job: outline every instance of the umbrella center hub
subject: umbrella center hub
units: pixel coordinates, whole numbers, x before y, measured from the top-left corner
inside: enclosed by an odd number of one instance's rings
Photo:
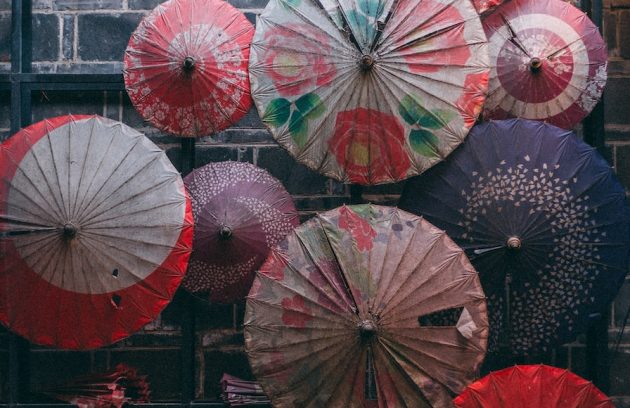
[[[375,335],[377,331],[377,327],[376,323],[372,320],[371,319],[367,319],[362,321],[358,324],[359,331],[362,339],[366,339],[366,340],[371,338]]]
[[[193,57],[189,56],[188,56],[184,59],[183,68],[184,72],[189,73],[190,73],[194,70],[195,66],[195,60]]]
[[[77,234],[78,230],[78,228],[73,224],[69,222],[70,223],[66,223],[63,227],[63,237],[69,240],[75,238]]]
[[[232,236],[232,230],[230,227],[223,225],[225,226],[222,226],[219,232],[219,236],[221,240],[227,240],[231,238]]]
[[[536,57],[532,58],[531,58],[529,65],[530,65],[530,70],[534,73],[535,73],[539,72],[542,66],[542,61],[540,58]]]
[[[514,250],[519,250],[521,247],[522,243],[520,238],[516,237],[510,237],[509,239],[508,237],[507,244],[506,242],[508,248]]]
[[[363,71],[368,71],[373,67],[374,63],[374,59],[371,55],[367,54],[366,54],[361,57],[359,65]]]

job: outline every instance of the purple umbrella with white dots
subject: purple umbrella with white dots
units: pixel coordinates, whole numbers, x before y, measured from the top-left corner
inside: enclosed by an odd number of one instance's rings
[[[266,258],[269,250],[285,237],[299,222],[298,215],[291,198],[280,182],[264,170],[248,163],[234,162],[221,162],[209,164],[193,171],[184,180],[192,201],[195,229],[191,259],[182,286],[192,292],[209,292],[209,299],[215,302],[230,303],[244,298],[248,292],[254,277],[254,272]]]

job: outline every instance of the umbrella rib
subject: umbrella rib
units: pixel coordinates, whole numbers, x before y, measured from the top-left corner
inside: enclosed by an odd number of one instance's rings
[[[380,355],[381,359],[386,360],[391,363],[390,367],[394,368],[399,377],[408,384],[411,388],[416,390],[418,394],[413,397],[419,397],[426,407],[432,407],[431,403],[425,395],[423,391],[414,380],[399,363],[395,358],[390,358],[394,356],[390,351],[388,345],[384,344],[381,338],[379,338],[375,349],[380,351],[378,354]],[[406,408],[407,406],[407,402],[405,397],[396,385],[393,389],[399,397],[399,401],[403,403]],[[376,381],[378,386],[380,376],[377,371]],[[388,372],[390,370],[382,370],[385,372],[380,375],[386,374],[392,379]],[[431,378],[427,374],[423,373],[426,378]],[[379,366],[375,365],[375,369]]]
[[[90,209],[90,207],[104,188],[118,171],[122,165],[129,157],[132,151],[139,145],[140,145],[144,136],[140,135],[140,137],[136,137],[133,144],[124,154],[122,158],[120,158],[118,162],[96,191],[85,205],[82,204],[81,210],[77,215],[77,219],[84,220],[86,217],[86,211],[88,216],[90,214],[104,202],[101,198],[101,202],[97,202],[95,208]],[[123,184],[121,186],[127,183],[133,175],[127,177]],[[116,192],[120,187],[120,186],[112,192],[112,194]],[[113,142],[113,136],[110,141]]]
[[[48,121],[46,124],[46,134],[43,138],[48,142],[48,150],[51,154],[52,164],[54,168],[53,172],[55,175],[59,189],[60,199],[61,199],[60,208],[62,212],[65,219],[68,219],[69,215],[66,210],[67,210],[64,199],[63,194],[57,161],[55,157],[51,139],[50,134],[54,129],[49,129]],[[52,197],[55,197],[54,193]]]
[[[56,218],[63,219],[63,215],[61,207],[58,202],[56,197],[52,191],[45,171],[44,173],[38,158],[33,149],[31,149],[32,155],[35,160],[38,169],[42,175],[45,181],[45,185],[48,189],[50,193],[49,197],[44,196],[43,192],[39,189],[38,185],[34,183],[32,179],[27,172],[25,172],[11,157],[11,161],[16,165],[16,171],[19,171],[29,182],[38,194],[44,201],[55,205],[50,208],[54,213],[53,214],[33,201],[29,200],[30,203],[34,204],[53,220]],[[28,199],[29,195],[25,193],[14,185],[9,180],[3,179],[7,186],[21,193],[24,197]],[[50,196],[52,196],[52,201],[51,203]]]
[[[308,296],[304,293],[302,293],[278,280],[273,279],[265,275],[259,274],[259,279],[263,280],[267,280],[274,284],[278,285],[287,291],[295,294],[299,296],[318,308],[325,310],[347,321],[352,321],[344,315],[343,311],[335,310],[321,303],[317,303],[319,301]],[[287,262],[287,266],[291,269],[299,276],[310,286],[315,289],[319,293],[325,295],[328,299],[334,302],[328,295],[317,286],[313,284],[307,279],[303,275],[299,274],[298,270],[288,263]],[[333,320],[325,319],[331,321]]]
[[[338,53],[325,54],[320,52],[308,51],[304,50],[290,49],[292,51],[298,51],[301,53],[312,53],[321,56],[329,56],[340,57],[344,55],[344,53],[351,51],[357,51],[353,48],[349,47],[346,43],[331,35],[327,36],[332,39],[342,47],[333,47],[330,43],[324,44],[318,39],[309,37],[305,32],[285,25],[269,19],[262,15],[259,17],[258,26],[263,22],[281,28],[283,31],[287,31],[294,35],[310,42],[317,43],[321,48],[329,46],[333,49],[338,51]],[[313,24],[306,16],[296,12],[297,16],[311,25]],[[297,11],[294,7],[290,5],[288,1],[284,0],[278,0],[294,11]],[[273,49],[282,49],[283,47],[274,46]],[[319,27],[319,24],[314,24],[314,27]],[[266,50],[268,47],[263,46]],[[256,45],[252,42],[252,46]],[[324,32],[326,34],[330,33]]]
[[[294,236],[296,236],[301,246],[311,262],[317,269],[325,279],[331,288],[333,288],[336,292],[338,289],[347,290],[343,293],[339,293],[339,297],[344,301],[343,303],[351,309],[354,307],[350,304],[345,300],[349,297],[348,296],[347,288],[340,288],[334,283],[331,280],[321,267],[315,260],[312,254],[306,246],[303,241],[302,237],[298,233]],[[313,284],[312,286],[316,287],[319,292],[322,293],[330,300],[340,307],[343,307],[338,302],[339,299],[333,299],[318,286]],[[287,266],[291,267],[293,270],[299,274],[299,269],[294,267],[287,262]],[[334,251],[330,248],[331,254]],[[340,268],[338,264],[336,265]]]
[[[81,202],[79,204],[77,214],[75,214],[79,220],[81,214],[91,202],[91,201],[85,204],[88,194],[101,170],[101,168],[104,162],[106,157],[108,157],[110,150],[114,143],[113,144],[116,135],[113,131],[111,139],[110,137],[106,148],[102,154],[99,162],[84,193],[81,198]],[[95,132],[95,127],[93,127],[91,132]]]
[[[75,216],[78,209],[77,205],[79,200],[79,192],[80,192],[86,170],[87,158],[90,152],[92,146],[94,131],[97,121],[95,118],[91,120],[91,127],[88,142],[85,153],[82,157],[83,160],[79,176],[79,180],[77,184],[76,191],[71,211],[71,216]]]
[[[446,285],[440,290],[430,295],[411,305],[398,310],[396,315],[393,315],[390,320],[387,320],[388,324],[392,324],[405,319],[407,316],[402,314],[411,310],[417,307],[421,302],[425,303],[430,300],[455,289],[467,281],[474,280],[478,274],[475,273],[467,276],[465,275],[459,279],[453,280],[450,284]],[[399,305],[405,301],[411,296],[418,293],[411,292],[401,300],[397,302],[390,309],[385,311],[381,316],[381,320],[385,322],[385,315],[394,309],[394,307]],[[463,296],[458,299],[451,299],[455,302],[462,302],[467,303],[476,299],[478,299],[472,296],[478,294],[468,294],[467,296]],[[431,276],[435,276],[445,268],[441,267]],[[419,290],[428,281],[424,281],[422,285],[418,286],[415,290]],[[425,312],[430,314],[436,310],[430,309]],[[453,308],[450,304],[442,310]],[[462,252],[460,256],[466,256]]]
[[[35,206],[43,212],[43,216],[35,213],[24,208],[8,202],[10,200],[6,200],[8,204],[6,210],[7,211],[3,217],[3,218],[7,219],[11,217],[9,213],[9,208],[13,208],[19,211],[26,213],[43,222],[42,226],[43,225],[50,225],[54,223],[58,219],[62,219],[61,215],[54,214],[52,214],[39,204],[32,200],[30,196],[15,185],[8,184],[8,181],[4,180],[8,185],[12,192],[16,192],[27,200],[28,203]],[[50,218],[45,218],[44,216],[48,216]],[[60,218],[56,218],[57,215]]]
[[[441,231],[437,234],[435,234],[435,239],[430,243],[431,245],[422,258],[418,260],[418,262],[414,268],[413,272],[408,275],[398,286],[395,292],[388,291],[389,296],[383,298],[383,304],[387,305],[383,309],[380,315],[383,321],[388,312],[400,303],[406,299],[401,297],[398,302],[390,303],[398,290],[404,287],[408,284],[409,279],[414,276],[414,272],[419,270],[423,265],[429,255],[430,254],[437,249],[444,239],[446,235],[445,231]],[[426,278],[416,290],[436,275],[442,269],[438,269],[433,274],[425,276]],[[428,246],[425,242],[425,247]],[[390,282],[390,287],[392,287]]]
[[[265,347],[248,347],[249,352],[261,353],[265,353],[277,351],[278,347],[282,347],[284,349],[295,347],[302,347],[307,344],[321,341],[330,340],[342,337],[346,341],[349,333],[340,333],[329,336],[315,337],[310,337],[305,340],[295,341],[290,343],[279,345],[268,345]],[[249,326],[252,329],[260,329],[259,327]],[[339,341],[335,341],[334,344],[339,343]],[[265,326],[266,329],[269,326]]]
[[[358,357],[348,353],[345,354],[349,357],[354,357],[343,359],[347,362],[345,366],[337,370],[338,373],[347,374],[350,367],[354,365],[354,360],[358,358],[359,360],[359,364],[356,364],[356,370],[355,374],[353,378],[356,379],[361,372],[361,368],[362,364],[360,364],[361,360],[362,353],[358,353]],[[339,401],[335,397],[341,386],[348,377],[347,375],[344,375],[345,378],[341,379],[337,379],[337,381],[332,381],[332,378],[328,377],[327,382],[335,384],[334,387],[330,392],[330,394],[326,400],[321,402],[322,406],[326,406],[334,397],[334,401]],[[349,400],[354,394],[354,386],[356,382],[352,380],[351,385],[349,392],[344,392],[346,400],[344,402],[346,407]]]
[[[256,301],[264,305],[269,308],[274,309],[278,309],[284,311],[289,311],[293,312],[297,314],[303,315],[314,320],[319,320],[342,326],[338,328],[340,329],[347,330],[348,324],[349,319],[337,320],[323,316],[315,315],[306,311],[292,308],[278,304],[270,303],[255,299],[248,299],[251,301]],[[312,300],[306,297],[298,292],[291,290],[291,292],[296,293],[303,299],[314,305],[324,309],[323,307]],[[279,282],[270,278],[266,278],[277,284]],[[259,279],[264,275],[257,273]],[[339,313],[335,313],[339,316],[345,317]],[[311,310],[307,311],[311,313]]]

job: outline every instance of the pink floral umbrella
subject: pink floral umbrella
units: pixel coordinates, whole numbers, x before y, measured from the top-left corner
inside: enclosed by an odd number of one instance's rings
[[[568,130],[580,122],[594,107],[600,98],[606,82],[607,53],[606,46],[597,28],[584,13],[569,3],[561,0],[538,1],[530,0],[513,0],[503,4],[484,17],[483,22],[490,45],[490,58],[494,67],[491,73],[488,97],[484,109],[484,117],[491,119],[503,119],[513,117],[545,121]]]
[[[291,197],[280,182],[264,170],[248,163],[227,161],[209,164],[195,170],[185,177],[184,181],[192,200],[192,212],[196,228],[194,234],[193,249],[187,273],[182,283],[183,287],[192,292],[208,292],[210,301],[228,303],[242,299],[247,295],[256,270],[266,258],[270,249],[283,239],[300,221]]]
[[[207,135],[223,130],[238,121],[251,107],[251,101],[247,68],[250,45],[254,30],[244,14],[223,0],[170,0],[160,5],[144,18],[131,37],[124,58],[124,76],[126,89],[132,102],[140,114],[158,128],[170,133],[187,137],[195,137]]]
[[[275,139],[303,164],[327,176],[343,181],[370,185],[398,181],[421,173],[442,159],[461,143],[474,123],[484,101],[489,70],[485,36],[477,13],[470,0],[402,0],[395,3],[388,0],[322,0],[271,0],[259,18],[252,46],[250,65],[252,96],[264,123],[269,127]]]

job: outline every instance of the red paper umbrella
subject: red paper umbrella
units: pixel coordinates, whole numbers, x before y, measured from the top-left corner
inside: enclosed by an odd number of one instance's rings
[[[183,136],[194,137],[211,134],[226,128],[233,124],[249,110],[251,103],[248,73],[249,48],[254,31],[253,26],[241,12],[223,0],[169,0],[159,6],[146,16],[130,39],[124,58],[124,73],[125,85],[132,102],[143,117],[157,127],[167,132]]]
[[[24,129],[0,145],[0,289],[0,321],[10,329],[35,343],[69,349],[89,349],[109,344],[128,336],[155,318],[171,299],[185,272],[192,244],[192,213],[182,179],[163,152],[140,133],[118,122],[96,116],[63,116],[41,122]]]
[[[483,22],[490,44],[490,58],[495,67],[491,72],[488,98],[486,102],[484,116],[493,119],[503,119],[509,117],[518,117],[535,120],[543,120],[563,128],[571,128],[585,117],[594,107],[601,96],[606,80],[607,52],[605,44],[596,27],[585,14],[570,4],[560,0],[539,1],[531,0],[513,0],[502,5],[486,17]]]
[[[182,286],[193,292],[208,292],[212,301],[231,302],[244,298],[248,292],[254,277],[254,272],[266,258],[270,248],[274,246],[299,224],[298,215],[291,198],[280,182],[262,169],[248,163],[234,162],[210,163],[194,171],[185,178],[185,183],[191,196],[193,212],[196,227],[190,264]]]
[[[567,370],[543,365],[524,365],[507,368],[490,374],[467,387],[454,401],[457,408],[552,408],[615,408],[610,399],[590,382],[572,373]]]

